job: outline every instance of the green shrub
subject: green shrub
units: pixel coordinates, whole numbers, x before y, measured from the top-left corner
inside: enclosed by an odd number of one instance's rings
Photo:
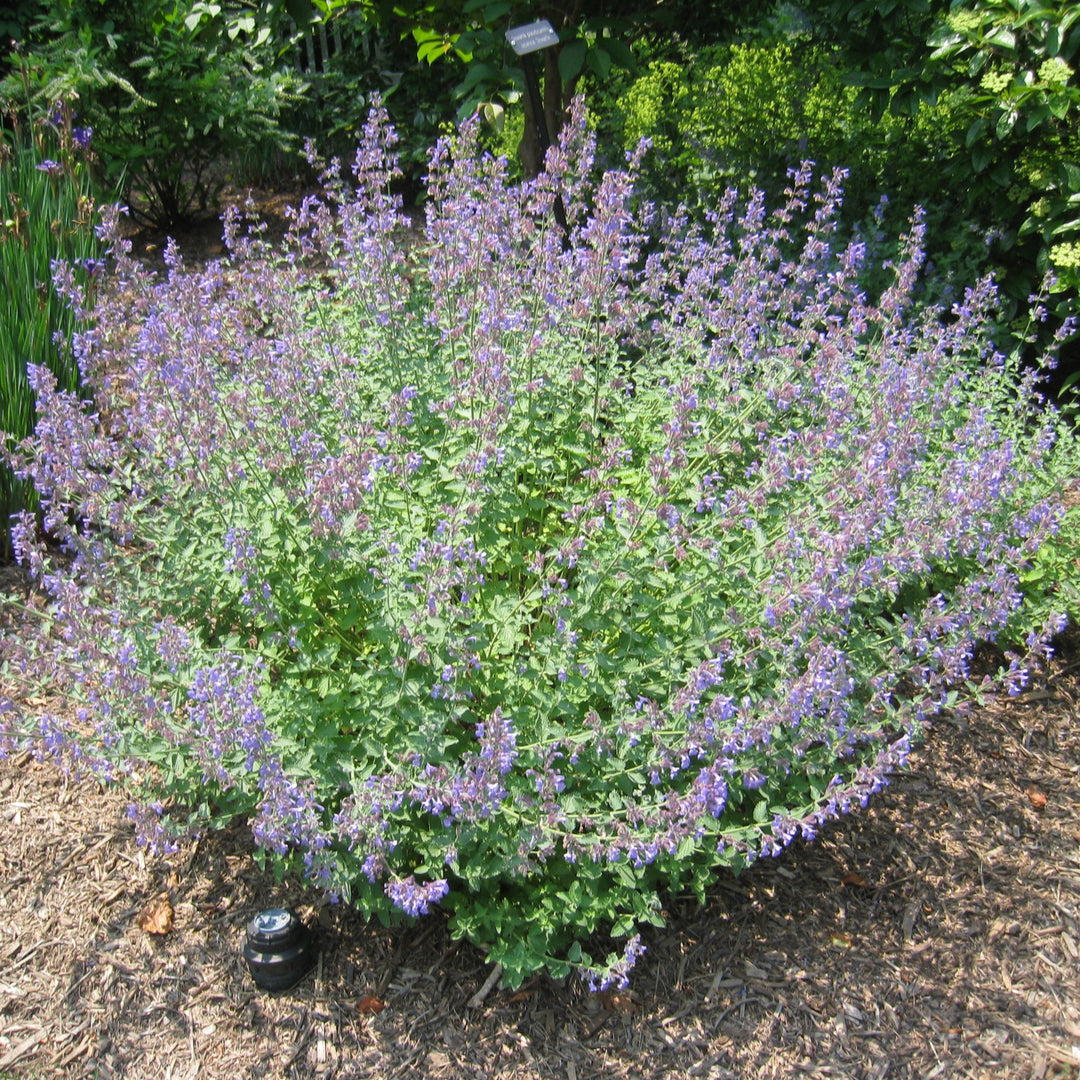
[[[288,142],[276,123],[281,107],[301,88],[296,74],[277,64],[268,26],[257,27],[252,17],[229,18],[219,6],[192,0],[170,5],[157,0],[123,0],[104,6],[91,0],[59,1],[45,5],[47,17],[34,31],[24,59],[38,101],[78,100],[81,117],[95,129],[95,146],[109,182],[121,185],[135,216],[161,227],[171,227],[191,216],[214,209],[230,158],[261,144],[282,145]]]
[[[646,136],[657,153],[646,174],[654,195],[664,201],[683,199],[709,210],[730,186],[744,192],[760,186],[774,198],[782,196],[790,171],[808,160],[825,170],[841,166],[849,172],[845,186],[849,224],[866,214],[886,195],[896,209],[885,214],[887,229],[898,233],[913,204],[925,208],[934,280],[930,290],[940,297],[952,284],[959,287],[984,270],[989,255],[985,238],[990,222],[965,217],[966,193],[941,186],[941,175],[948,170],[965,127],[962,101],[945,94],[935,105],[923,101],[913,113],[900,116],[887,112],[876,119],[857,105],[858,89],[847,84],[836,49],[792,38],[778,41],[755,41],[689,52],[675,60],[655,59],[616,99],[612,107],[621,144],[628,149]]]
[[[1047,337],[1075,310],[1080,284],[1074,246],[1080,238],[1080,150],[1076,121],[1080,98],[1080,25],[1076,4],[1065,0],[960,0],[941,4],[910,0],[880,5],[869,0],[815,0],[810,9],[813,34],[839,49],[848,82],[860,88],[858,103],[872,116],[914,116],[929,100],[943,104],[950,118],[946,155],[927,162],[928,182],[936,182],[954,209],[954,219],[993,233],[992,255],[1006,301],[1002,311],[1020,340],[1029,296],[1040,289],[1049,271],[1056,302]]]

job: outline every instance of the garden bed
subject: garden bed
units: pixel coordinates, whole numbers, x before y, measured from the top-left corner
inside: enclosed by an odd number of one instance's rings
[[[513,989],[499,988],[481,951],[451,939],[442,912],[402,929],[382,929],[289,878],[280,884],[253,861],[250,831],[238,825],[156,859],[137,847],[123,797],[71,779],[25,754],[0,762],[0,1076],[283,1077],[584,1077],[995,1076],[1077,1077],[1080,1069],[1080,937],[1075,899],[1080,870],[1080,746],[1075,723],[1080,691],[1080,636],[1065,639],[1051,672],[1020,695],[960,719],[942,716],[903,774],[862,813],[830,824],[813,846],[797,842],[779,858],[762,860],[740,877],[722,872],[702,908],[690,896],[665,897],[666,930],[643,929],[644,952],[629,989],[592,994],[577,975],[559,984],[537,973]],[[294,990],[274,997],[256,991],[240,956],[245,926],[255,911],[294,904],[317,935],[319,964]],[[135,252],[152,260],[158,248],[150,237]],[[18,591],[18,574],[10,570],[6,591]]]
[[[1050,675],[1019,699],[1002,700],[961,723],[941,719],[904,774],[863,813],[835,824],[814,845],[800,845],[714,887],[706,907],[671,898],[668,930],[649,933],[629,992],[592,995],[577,977],[560,986],[538,976],[513,993],[493,986],[479,1003],[489,967],[474,947],[450,941],[440,914],[394,931],[366,924],[355,914],[258,870],[244,830],[216,834],[165,859],[149,859],[137,846],[120,797],[25,757],[0,761],[0,1076],[176,1078],[315,1077],[688,1077],[1075,1077],[1080,1071],[1080,936],[1076,900],[1080,886],[1080,636],[1065,639]],[[319,964],[295,989],[278,996],[256,991],[240,956],[246,921],[261,907],[294,903],[318,935]],[[149,914],[165,924],[172,928],[158,935],[142,928]]]

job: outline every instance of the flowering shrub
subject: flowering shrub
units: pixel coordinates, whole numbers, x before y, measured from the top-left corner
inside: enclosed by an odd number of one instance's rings
[[[7,739],[126,786],[140,835],[160,847],[244,815],[265,858],[384,918],[448,911],[452,933],[487,949],[512,985],[537,968],[622,982],[642,948],[638,929],[661,922],[662,890],[703,890],[719,871],[773,855],[879,791],[934,713],[963,700],[975,643],[997,637],[1037,653],[1057,625],[1047,581],[1025,600],[1018,579],[1059,519],[1052,488],[1069,453],[984,335],[994,290],[983,282],[951,313],[912,311],[909,296],[920,262],[917,220],[889,288],[872,303],[859,289],[865,247],[837,238],[838,175],[815,189],[808,169],[793,177],[787,204],[769,216],[760,196],[740,208],[731,194],[703,229],[634,202],[636,157],[596,180],[581,109],[536,183],[510,187],[505,162],[478,154],[473,124],[431,152],[426,234],[412,241],[391,195],[393,133],[374,109],[351,173],[328,167],[324,195],[305,199],[277,252],[234,212],[226,216],[228,259],[192,273],[170,249],[167,279],[152,281],[132,262],[109,217],[116,274],[75,343],[96,395],[93,410],[35,369],[41,418],[15,463],[36,485],[62,556],[42,544],[28,516],[15,529],[20,559],[55,600],[48,623],[11,661],[29,679],[62,679],[80,705],[73,721],[6,708]],[[597,931],[627,942],[604,959],[585,952]],[[998,681],[1020,688],[1027,659],[1008,655]],[[569,236],[552,223],[556,193],[565,203]]]

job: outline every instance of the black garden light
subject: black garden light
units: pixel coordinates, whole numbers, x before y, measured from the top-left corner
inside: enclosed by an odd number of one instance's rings
[[[296,984],[310,969],[314,961],[314,952],[307,929],[297,914],[289,909],[271,908],[258,913],[248,924],[243,954],[256,985],[262,990],[275,991],[287,989]]]

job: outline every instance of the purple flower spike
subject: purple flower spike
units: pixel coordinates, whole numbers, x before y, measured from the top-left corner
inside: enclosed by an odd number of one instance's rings
[[[601,977],[591,972],[587,977],[590,992],[602,992],[611,988],[626,989],[629,985],[629,976],[638,959],[647,951],[638,934],[634,934],[629,940],[622,954]]]
[[[387,882],[384,888],[386,894],[395,905],[409,916],[417,917],[429,914],[431,905],[439,903],[449,892],[449,886],[444,878],[425,883],[418,883],[412,874],[403,880]]]

